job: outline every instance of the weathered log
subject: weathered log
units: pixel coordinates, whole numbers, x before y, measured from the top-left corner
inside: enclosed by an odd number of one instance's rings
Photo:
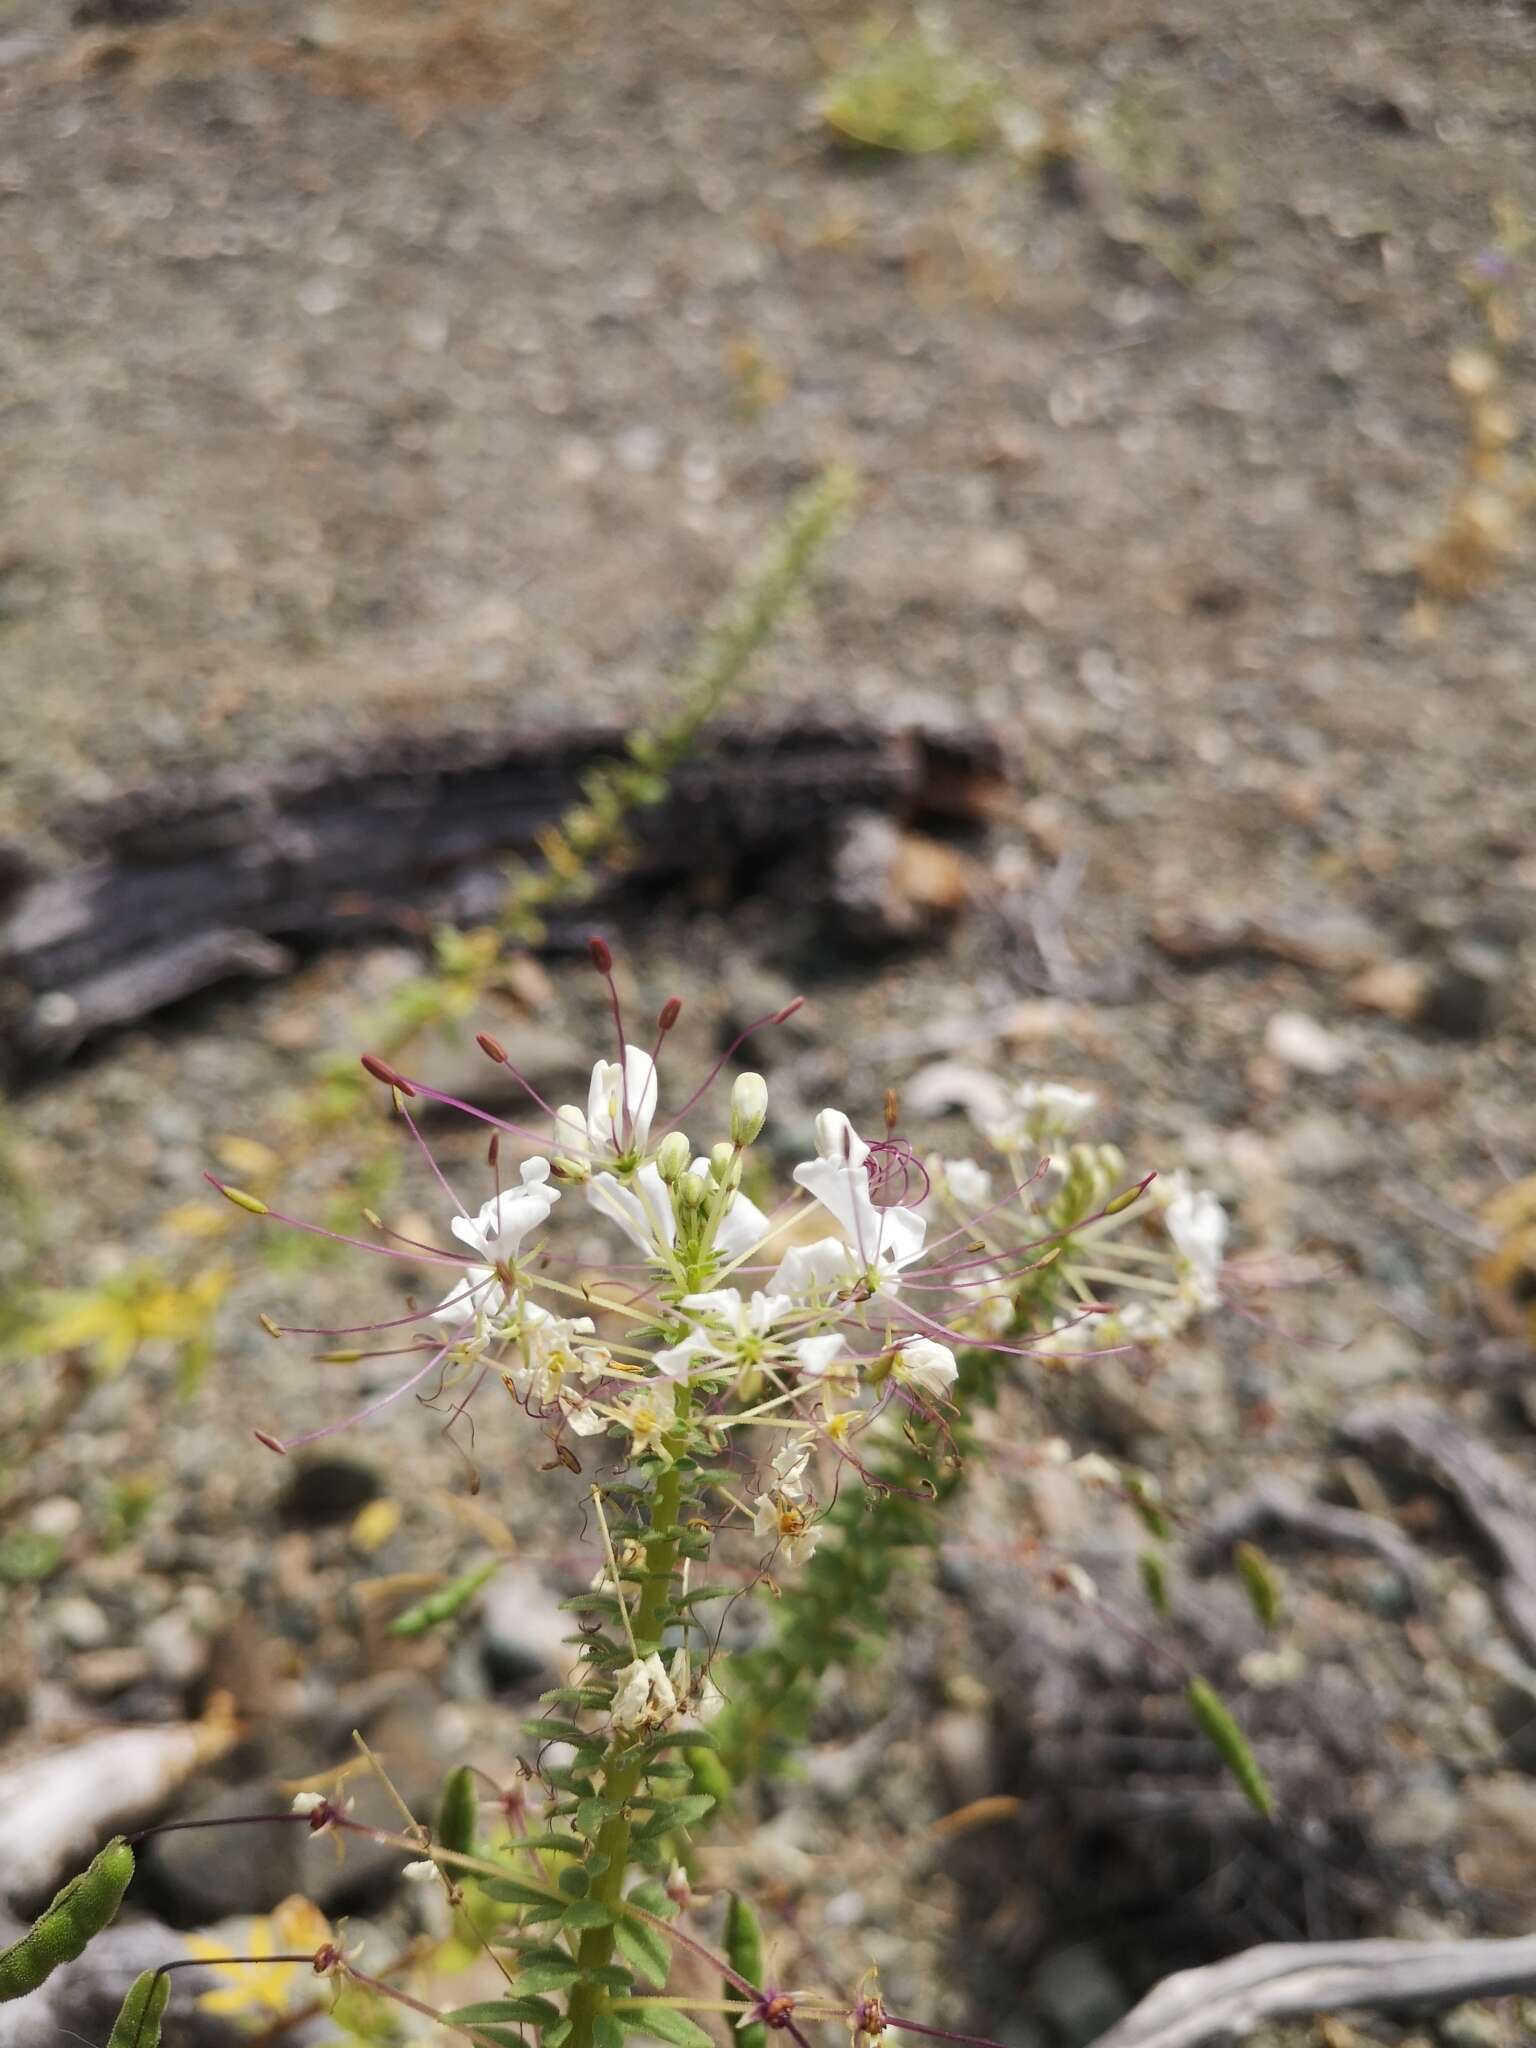
[[[1261,1945],[1213,1965],[1181,1972],[1163,1981],[1091,2048],[1187,2048],[1219,2038],[1236,2039],[1268,2020],[1356,2009],[1386,2009],[1419,2006],[1441,2008],[1472,2000],[1536,1991],[1536,1935],[1514,1939],[1425,1942],[1392,1939]]]
[[[392,739],[260,771],[235,768],[197,781],[171,781],[85,810],[70,818],[67,840],[85,856],[78,866],[16,884],[0,900],[0,1057],[14,1068],[64,1058],[87,1039],[236,974],[282,972],[281,942],[312,946],[493,913],[504,893],[503,857],[534,852],[540,835],[579,794],[584,771],[623,750],[621,732],[586,731],[536,738],[500,733],[421,742]],[[731,734],[675,774],[667,802],[636,819],[634,857],[605,893],[608,904],[708,875],[717,886],[759,876],[784,857],[825,863],[833,826],[855,806],[909,817],[936,811],[980,817],[999,776],[996,746],[985,738],[886,733],[843,725]]]
[[[1368,1453],[1395,1458],[1425,1473],[1454,1497],[1467,1519],[1493,1550],[1502,1571],[1498,1592],[1505,1616],[1527,1655],[1536,1656],[1536,1523],[1527,1482],[1508,1460],[1429,1403],[1403,1402],[1360,1408],[1345,1418],[1340,1431],[1345,1442]]]

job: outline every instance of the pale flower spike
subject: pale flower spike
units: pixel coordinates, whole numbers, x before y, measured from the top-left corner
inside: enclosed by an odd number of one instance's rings
[[[733,1725],[721,1614],[760,1585],[787,1595],[792,1573],[837,1587],[868,1501],[929,1498],[970,1451],[969,1410],[1011,1370],[1044,1376],[1118,1350],[1156,1346],[1220,1303],[1230,1225],[1220,1201],[1172,1175],[1133,1174],[1116,1148],[1080,1138],[1094,1099],[1072,1086],[984,1077],[968,1091],[983,1147],[919,1156],[896,1134],[897,1098],[888,1094],[882,1136],[868,1140],[835,1105],[815,1116],[815,1147],[777,1194],[763,1138],[773,1103],[762,1074],[739,1071],[698,1145],[708,1089],[741,1044],[738,1039],[691,1095],[658,1067],[681,1006],[664,1003],[651,1052],[628,1040],[606,944],[590,947],[612,1008],[618,1056],[594,1061],[585,1105],[548,1105],[517,1076],[548,1120],[544,1134],[505,1123],[369,1056],[429,1166],[441,1243],[403,1235],[366,1211],[373,1239],[305,1224],[236,1189],[223,1189],[238,1208],[402,1264],[427,1305],[334,1330],[270,1333],[362,1340],[332,1361],[396,1358],[392,1385],[347,1419],[357,1424],[414,1402],[444,1414],[451,1433],[474,1403],[502,1401],[547,1470],[580,1476],[604,1549],[587,1589],[564,1603],[578,1614],[569,1682],[545,1696],[559,1711],[528,1726],[539,1759],[502,1805],[527,1851],[499,1843],[529,1912],[588,1900],[586,1930],[611,1927],[637,1859],[673,1909],[693,1898],[675,1849],[711,1806],[682,1760]],[[418,1095],[492,1125],[491,1184],[477,1208],[460,1204],[405,1104]],[[850,2002],[771,1990],[724,1963],[742,2025],[765,2015],[801,2042],[794,2019],[840,2017],[868,2047],[902,2023],[870,1993]],[[609,1951],[586,1934],[552,1962],[571,2048],[604,2048],[581,1957]],[[1145,1484],[1092,1453],[1073,1468],[1090,1495],[1146,1504]],[[449,1840],[417,1833],[406,1876],[460,1886]],[[315,1833],[354,1827],[344,1807],[307,1792],[293,1806]],[[1053,1590],[1089,1605],[1096,1587],[1075,1560],[1042,1574]],[[1049,1438],[1033,1448],[1035,1462],[1070,1463],[1071,1446]],[[270,1447],[281,1451],[349,1425],[326,1420]],[[682,1098],[670,1127],[657,1128],[661,1102]],[[482,1035],[486,1054],[511,1069],[505,1050]],[[912,2021],[910,2032],[963,2041]]]

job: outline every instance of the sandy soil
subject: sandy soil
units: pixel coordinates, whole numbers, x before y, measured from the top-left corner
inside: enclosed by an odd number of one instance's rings
[[[171,768],[276,758],[344,734],[602,718],[645,711],[791,490],[836,456],[868,479],[863,511],[770,660],[754,711],[982,720],[1006,741],[1016,793],[991,835],[974,909],[946,950],[863,965],[764,911],[639,934],[636,977],[648,999],[679,987],[697,1018],[696,1054],[764,979],[810,986],[815,1024],[773,1075],[794,1122],[831,1093],[867,1115],[888,1081],[959,1047],[1103,1087],[1109,1134],[1150,1165],[1174,1148],[1237,1206],[1240,1242],[1271,1260],[1304,1251],[1328,1276],[1257,1325],[1235,1317],[1179,1368],[1135,1449],[1195,1506],[1264,1467],[1315,1475],[1337,1416],[1363,1395],[1426,1379],[1471,1320],[1472,1215],[1536,1163],[1531,1015],[1536,612],[1523,544],[1486,589],[1417,630],[1411,562],[1445,521],[1467,448],[1447,358],[1482,335],[1462,275],[1491,240],[1495,204],[1536,205],[1528,100],[1536,20],[1492,5],[1125,1],[957,4],[955,34],[1029,105],[1095,139],[1046,181],[1007,158],[854,161],[831,150],[809,104],[845,7],[584,7],[212,6],[133,33],[70,30],[55,0],[13,0],[0,33],[0,831],[45,865],[69,859],[71,808]],[[143,1251],[221,1133],[262,1131],[282,1090],[404,964],[385,949],[122,1041],[17,1107],[27,1167],[49,1200],[60,1277]],[[85,1494],[121,1469],[207,1475],[169,1576],[217,1572],[214,1532],[277,1489],[233,1441],[309,1392],[234,1324],[209,1389],[175,1411],[155,1370],[103,1390],[33,1490]],[[892,1970],[964,2015],[931,1900],[905,1965],[887,1864],[807,1878],[788,1839],[782,1865],[888,1951]],[[590,1013],[586,986],[562,973],[532,1030],[558,1059]],[[1261,933],[1193,968],[1177,927],[1237,915]],[[1524,1412],[1478,1394],[1473,1418],[1536,1473]],[[1506,375],[1525,401],[1533,291],[1517,269]],[[282,1308],[342,1305],[342,1277],[291,1278]],[[438,1556],[450,1537],[413,1506],[398,1557]],[[342,1531],[303,1564],[323,1593],[351,1570]],[[915,1809],[887,1798],[881,1822],[900,1834]],[[966,1665],[963,1627],[937,1656]]]

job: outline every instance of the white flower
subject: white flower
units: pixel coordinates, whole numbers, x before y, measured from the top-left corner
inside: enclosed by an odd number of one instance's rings
[[[670,1680],[678,1705],[679,1724],[685,1726],[705,1726],[718,1715],[725,1704],[707,1669],[694,1676],[688,1649],[685,1644],[674,1654],[670,1675]]]
[[[483,1205],[475,1217],[455,1216],[449,1224],[453,1233],[475,1253],[483,1266],[490,1267],[514,1261],[526,1234],[544,1223],[561,1195],[559,1189],[549,1185],[550,1163],[541,1157],[524,1161],[520,1170],[521,1186],[502,1190]]]
[[[832,1302],[842,1293],[855,1285],[860,1277],[850,1248],[842,1239],[827,1237],[807,1246],[792,1246],[784,1254],[768,1284],[770,1292],[788,1296],[799,1304],[821,1306]]]
[[[611,1359],[602,1347],[577,1346],[575,1339],[592,1335],[596,1327],[590,1317],[560,1318],[533,1302],[520,1302],[518,1319],[511,1330],[500,1333],[518,1338],[522,1355],[505,1367],[505,1374],[520,1397],[530,1397],[544,1407],[562,1399],[573,1380],[592,1381],[600,1377]]]
[[[663,1438],[675,1425],[675,1383],[669,1380],[652,1380],[644,1383],[626,1400],[616,1405],[612,1416],[630,1433],[634,1455],[665,1454]]]
[[[559,1404],[569,1427],[576,1436],[589,1437],[603,1432],[608,1427],[608,1418],[600,1408],[574,1389],[565,1389],[559,1397]]]
[[[424,1883],[434,1879],[438,1876],[437,1866],[430,1860],[419,1860],[403,1866],[400,1874],[407,1882]]]
[[[879,1286],[893,1287],[900,1271],[921,1256],[927,1225],[914,1209],[875,1206],[865,1165],[870,1148],[858,1137],[844,1113],[827,1108],[816,1117],[819,1157],[796,1166],[792,1177],[832,1214],[848,1238],[860,1274]]]
[[[328,1803],[326,1796],[317,1791],[301,1791],[293,1796],[290,1811],[296,1815],[309,1816]]]
[[[774,1456],[771,1462],[776,1477],[775,1490],[789,1499],[798,1501],[806,1496],[805,1475],[814,1445],[809,1439],[787,1442]]]
[[[773,1537],[779,1554],[787,1565],[794,1566],[808,1559],[813,1553],[821,1536],[820,1524],[812,1519],[808,1507],[778,1491],[771,1491],[758,1497],[754,1503],[753,1531],[756,1535]]]
[[[587,1198],[591,1207],[615,1223],[646,1256],[666,1261],[675,1241],[676,1228],[671,1195],[654,1163],[647,1163],[634,1176],[634,1186],[626,1187],[610,1172],[599,1173],[588,1183]]]
[[[978,1210],[987,1206],[991,1199],[992,1176],[969,1157],[953,1159],[937,1159],[930,1163],[930,1175],[940,1188],[964,1208]]]
[[[903,1384],[932,1399],[944,1399],[957,1376],[958,1366],[954,1354],[948,1347],[928,1339],[918,1338],[904,1345],[896,1353],[892,1369],[894,1377]]]
[[[1119,1488],[1121,1481],[1120,1470],[1108,1459],[1098,1452],[1090,1452],[1073,1460],[1072,1469],[1082,1483],[1090,1488],[1101,1489]]]
[[[1001,1150],[1012,1153],[1036,1147],[1074,1132],[1096,1106],[1096,1096],[1063,1084],[1024,1082],[1013,1090],[1007,1115],[987,1125],[984,1135]]]
[[[1220,1300],[1218,1281],[1228,1230],[1227,1218],[1216,1196],[1207,1189],[1196,1193],[1181,1193],[1169,1205],[1165,1213],[1166,1226],[1181,1259],[1181,1278],[1194,1307],[1213,1308]]]
[[[489,1327],[507,1312],[508,1297],[493,1268],[480,1265],[470,1265],[433,1312],[434,1320],[450,1329],[465,1333],[456,1341],[456,1349],[462,1352],[483,1348],[489,1340]]]
[[[586,1135],[592,1158],[626,1158],[644,1152],[657,1104],[658,1089],[655,1064],[650,1055],[637,1046],[625,1045],[622,1069],[617,1061],[599,1061],[594,1065],[590,1082],[586,1126]]]
[[[613,1726],[622,1731],[664,1727],[677,1711],[678,1701],[671,1681],[658,1653],[654,1652],[625,1666],[617,1673],[617,1684],[611,1710]]]
[[[837,1362],[846,1349],[841,1333],[833,1332],[825,1335],[808,1337],[797,1341],[790,1347],[801,1376],[812,1379],[820,1379],[830,1375],[838,1378],[851,1377],[855,1369],[852,1357],[843,1357],[840,1368]]]
[[[684,1296],[680,1305],[702,1320],[678,1345],[655,1353],[658,1370],[668,1378],[687,1378],[698,1364],[711,1366],[716,1370],[736,1370],[761,1364],[767,1355],[774,1325],[796,1307],[790,1297],[756,1291],[748,1298],[735,1289],[718,1289]]]

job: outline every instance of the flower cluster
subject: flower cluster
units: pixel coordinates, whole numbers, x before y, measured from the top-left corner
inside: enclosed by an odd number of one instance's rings
[[[410,1330],[399,1384],[346,1421],[364,1419],[409,1394],[461,1410],[497,1382],[552,1440],[559,1463],[581,1472],[577,1441],[604,1439],[642,1492],[683,1461],[702,1489],[697,1520],[750,1538],[763,1573],[797,1567],[814,1554],[833,1493],[872,1476],[867,1452],[917,1420],[945,1434],[963,1346],[1059,1363],[1163,1338],[1216,1302],[1227,1223],[1215,1198],[1173,1182],[1131,1179],[1117,1150],[1074,1140],[1094,1098],[1055,1084],[987,1085],[971,1114],[997,1158],[917,1157],[894,1133],[894,1100],[881,1135],[865,1137],[839,1108],[816,1116],[814,1154],[794,1166],[788,1191],[764,1207],[757,1146],[768,1116],[768,1086],[757,1072],[735,1076],[724,1131],[701,1147],[681,1127],[724,1064],[663,1124],[659,1054],[680,1006],[663,1007],[652,1051],[628,1040],[602,942],[593,955],[613,998],[619,1057],[595,1063],[586,1105],[550,1105],[513,1069],[544,1123],[503,1120],[368,1058],[430,1164],[449,1210],[441,1243],[400,1238],[376,1218],[371,1252],[443,1271],[447,1284],[435,1305],[366,1329]],[[712,1699],[688,1674],[686,1649],[639,1641],[630,1629],[629,1662],[612,1671],[611,1726],[623,1732],[699,1724]],[[491,1127],[489,1196],[468,1207],[428,1149],[410,1107],[417,1096],[447,1104]],[[615,1257],[605,1268],[559,1260],[561,1208],[574,1202],[609,1228]],[[629,1618],[623,1562],[611,1550],[604,1584]],[[268,1445],[283,1451],[347,1425],[338,1421]],[[487,1057],[511,1067],[505,1048],[482,1036]],[[503,1174],[503,1150],[521,1150],[515,1174]]]

